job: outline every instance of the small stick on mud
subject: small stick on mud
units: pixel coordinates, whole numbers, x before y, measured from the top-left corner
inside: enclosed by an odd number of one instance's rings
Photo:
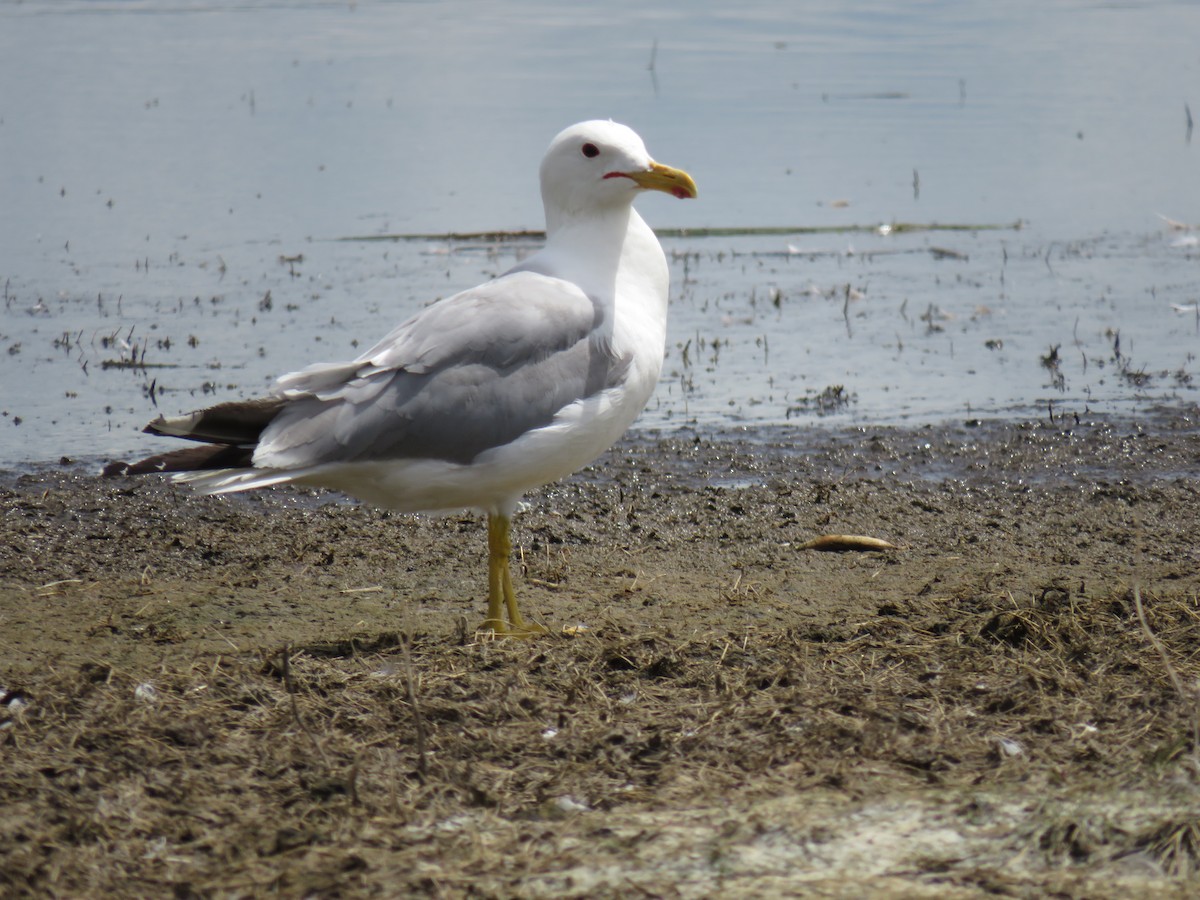
[[[280,665],[281,673],[290,702],[292,717],[297,727],[307,735],[312,742],[314,747],[327,767],[330,765],[329,760],[318,740],[301,716],[296,698],[296,687],[291,675],[290,666],[291,646],[286,643],[280,652]]]
[[[417,760],[417,771],[424,778],[427,773],[427,757],[425,724],[419,703],[416,695],[414,669],[411,656],[411,634],[406,631],[401,642],[402,658],[404,673],[406,698],[411,707],[413,716],[418,759]]]
[[[1194,690],[1188,691],[1174,665],[1165,647],[1150,627],[1145,614],[1139,585],[1135,584],[1133,589],[1134,605],[1142,631],[1161,659],[1169,679],[1179,696],[1186,704],[1189,700],[1193,708],[1191,712],[1192,738],[1192,753],[1200,753],[1200,693]]]

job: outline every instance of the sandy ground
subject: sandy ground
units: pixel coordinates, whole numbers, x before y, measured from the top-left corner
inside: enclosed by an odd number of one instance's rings
[[[1163,411],[1136,422],[1095,419],[932,429],[645,437],[624,442],[589,470],[535,495],[517,522],[515,574],[524,609],[553,630],[541,640],[490,640],[473,632],[485,605],[484,529],[477,515],[430,518],[389,515],[322,494],[280,491],[233,499],[202,498],[154,478],[104,480],[80,462],[0,478],[0,887],[5,896],[882,897],[1188,897],[1200,886],[1200,432],[1193,411]],[[830,532],[872,535],[899,545],[886,553],[802,551],[804,541]]]

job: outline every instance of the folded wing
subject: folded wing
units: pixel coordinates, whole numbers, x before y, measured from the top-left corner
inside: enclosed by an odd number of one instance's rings
[[[177,471],[192,468],[258,467],[292,469],[336,462],[423,458],[468,463],[483,451],[511,442],[524,433],[549,424],[561,410],[604,389],[620,385],[630,364],[612,352],[610,309],[565,280],[520,270],[443,301],[412,317],[353,362],[315,365],[279,378],[269,398],[227,403],[184,416],[158,419],[146,430],[221,445],[202,458],[197,447],[187,461],[181,451],[137,463],[130,471]]]

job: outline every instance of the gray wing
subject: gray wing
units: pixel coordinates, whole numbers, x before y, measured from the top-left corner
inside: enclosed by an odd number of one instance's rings
[[[275,393],[289,401],[263,433],[254,457],[256,466],[295,467],[334,461],[366,461],[401,458],[431,458],[467,463],[483,451],[510,442],[527,431],[549,424],[562,408],[623,381],[630,362],[614,355],[611,345],[611,312],[570,282],[522,270],[434,304],[400,326],[352,363],[313,366],[278,380]]]

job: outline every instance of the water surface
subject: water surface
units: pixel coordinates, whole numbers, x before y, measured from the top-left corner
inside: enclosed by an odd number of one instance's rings
[[[595,9],[534,2],[460,3],[262,4],[72,2],[0,4],[0,83],[21,87],[0,92],[0,461],[122,455],[154,443],[136,431],[153,414],[261,392],[275,376],[315,360],[348,357],[420,306],[503,270],[531,248],[520,243],[343,241],[347,237],[541,227],[535,167],[551,135],[575,120],[607,115],[637,127],[659,159],[691,170],[702,190],[696,203],[647,196],[638,205],[653,225],[669,228],[1023,223],[1020,230],[814,233],[666,238],[675,281],[667,366],[642,428],[912,423],[1109,410],[1130,413],[1161,401],[1194,406],[1200,277],[1196,232],[1171,230],[1161,218],[1200,223],[1200,179],[1186,112],[1200,113],[1199,9],[1193,4],[878,3],[610,4]]]

